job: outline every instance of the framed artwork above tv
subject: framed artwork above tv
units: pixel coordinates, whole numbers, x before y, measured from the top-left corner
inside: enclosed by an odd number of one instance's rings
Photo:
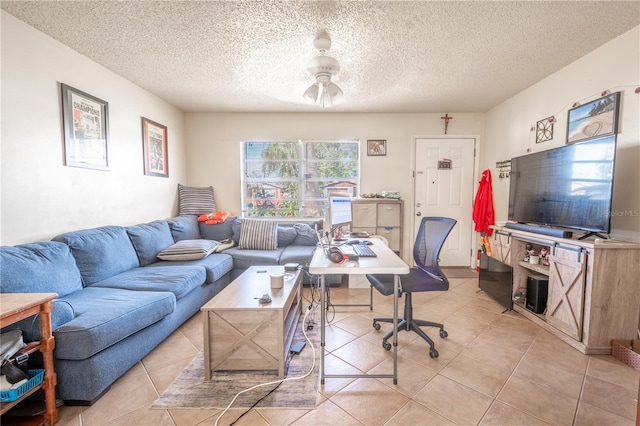
[[[620,92],[615,92],[604,96],[588,103],[573,108],[568,111],[567,130],[567,144],[574,143],[582,141],[616,134],[618,126],[618,118],[620,98]]]

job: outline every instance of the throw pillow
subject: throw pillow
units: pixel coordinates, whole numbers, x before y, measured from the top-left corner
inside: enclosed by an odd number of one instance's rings
[[[216,213],[216,207],[214,199],[213,190],[213,186],[199,188],[197,187],[190,187],[178,184],[179,198],[179,207],[180,215],[186,215],[191,214],[196,215],[212,213]]]
[[[297,234],[296,238],[292,244],[294,245],[311,246],[315,246],[318,242],[318,238],[315,230],[310,227],[308,224],[298,223],[293,226],[296,230]]]
[[[199,239],[197,240],[181,240],[159,253],[157,257],[163,260],[173,261],[190,260],[195,260],[204,258],[213,253],[219,243],[216,241]]]
[[[239,249],[272,250],[277,249],[277,230],[278,222],[273,220],[257,219],[250,219],[244,218],[241,223],[241,228],[239,244]]]
[[[284,247],[289,245],[293,243],[297,236],[297,230],[291,226],[286,226],[278,225],[278,247]]]

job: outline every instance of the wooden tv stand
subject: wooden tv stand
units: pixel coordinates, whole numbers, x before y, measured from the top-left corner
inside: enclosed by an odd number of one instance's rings
[[[640,272],[640,244],[597,239],[583,240],[559,238],[495,226],[495,232],[491,240],[493,257],[512,266],[513,270],[512,296],[524,289],[526,295],[527,277],[533,275],[546,275],[549,280],[546,311],[539,315],[526,308],[523,298],[514,301],[513,309],[585,354],[610,354],[612,339],[636,339],[640,309],[640,289],[637,282]],[[527,244],[532,244],[534,251],[539,252],[542,247],[550,248],[549,266],[524,262]]]

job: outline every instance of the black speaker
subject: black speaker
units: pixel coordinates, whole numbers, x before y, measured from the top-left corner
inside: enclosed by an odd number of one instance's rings
[[[506,228],[514,229],[553,237],[560,238],[572,238],[573,232],[560,229],[551,228],[531,225],[520,223],[507,222],[505,225]]]
[[[548,277],[543,275],[538,275],[536,276],[528,276],[527,281],[526,304],[527,309],[537,314],[543,314],[546,308],[548,292]]]

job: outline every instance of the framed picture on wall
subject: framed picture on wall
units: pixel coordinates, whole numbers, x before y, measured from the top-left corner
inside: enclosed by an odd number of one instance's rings
[[[64,133],[65,166],[89,168],[103,170],[109,170],[109,143],[108,120],[108,103],[93,96],[65,84],[61,82],[62,104],[62,113]]]
[[[367,156],[386,156],[386,140],[367,140]]]
[[[150,176],[169,177],[168,166],[168,152],[167,127],[142,116],[143,157],[144,159],[144,174]]]
[[[616,134],[617,133],[619,108],[620,92],[616,92],[602,97],[583,105],[578,106],[569,110],[568,114],[567,137],[567,144],[579,142],[585,140]]]

